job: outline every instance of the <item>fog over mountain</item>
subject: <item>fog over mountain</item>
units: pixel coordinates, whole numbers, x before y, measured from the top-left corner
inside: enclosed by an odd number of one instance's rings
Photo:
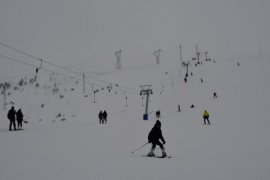
[[[90,180],[166,180],[268,180],[270,176],[269,110],[270,104],[270,86],[269,81],[270,51],[270,0],[110,0],[0,0],[0,180]],[[148,134],[158,119],[161,121],[163,135],[166,141],[165,149],[170,158],[144,157],[151,150],[151,144],[147,144]],[[8,111],[13,105],[17,111],[20,107],[24,115],[23,130],[9,128]],[[108,114],[108,124],[100,124],[98,113],[105,110]],[[203,113],[206,109],[209,113],[211,125],[203,124]],[[189,69],[180,62],[180,43],[182,47],[183,61],[189,60]],[[145,91],[148,86],[152,91],[147,108]],[[194,60],[196,43],[201,54],[200,59]],[[161,48],[159,59],[152,54]],[[154,114],[159,109],[162,117],[157,118]],[[155,152],[157,156],[162,155],[158,146]],[[206,50],[210,59],[205,60],[204,54]],[[142,119],[147,109],[148,120]],[[121,51],[121,58],[118,52],[119,61],[114,53]]]
[[[195,49],[195,44],[199,45],[201,51],[208,51],[212,53],[212,57],[219,58],[234,58],[248,54],[258,55],[260,45],[262,52],[267,53],[270,48],[270,20],[270,2],[266,0],[192,0],[135,0],[79,0],[75,1],[69,0],[0,0],[0,41],[39,58],[65,66],[73,66],[74,64],[95,61],[101,58],[108,57],[114,64],[115,58],[114,53],[121,49],[123,61],[147,55],[151,56],[155,50],[162,49],[164,54],[175,59],[179,58],[179,46],[181,42],[183,49],[183,55],[184,59],[190,59]],[[29,62],[29,58],[12,52],[1,45],[0,53],[13,58],[18,58]],[[1,77],[7,76],[6,72],[13,69],[15,63],[5,62],[1,57]]]

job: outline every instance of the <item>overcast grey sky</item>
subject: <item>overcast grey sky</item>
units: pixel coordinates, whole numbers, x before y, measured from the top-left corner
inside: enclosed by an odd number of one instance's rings
[[[29,53],[33,55],[61,65],[70,65],[93,60],[109,56],[114,60],[114,54],[117,50],[122,49],[122,59],[149,54],[150,56],[153,51],[159,48],[177,58],[179,45],[182,42],[184,57],[186,59],[190,58],[197,42],[202,51],[208,50],[210,55],[216,58],[230,58],[243,55],[256,54],[261,43],[263,52],[267,53],[270,49],[270,0],[265,0],[0,0],[0,41],[18,49]],[[1,46],[0,53],[15,58],[23,58]],[[3,74],[3,66],[10,67],[0,59],[0,69]]]

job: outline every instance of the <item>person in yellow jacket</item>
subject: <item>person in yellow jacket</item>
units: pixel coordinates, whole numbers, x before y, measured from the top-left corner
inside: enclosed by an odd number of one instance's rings
[[[210,124],[209,117],[209,113],[205,110],[203,114],[204,123],[205,125],[207,120],[208,124],[209,126]]]

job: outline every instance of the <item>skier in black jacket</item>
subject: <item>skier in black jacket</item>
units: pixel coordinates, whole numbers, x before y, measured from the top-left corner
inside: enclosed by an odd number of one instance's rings
[[[22,129],[22,123],[24,115],[23,114],[20,108],[19,110],[18,110],[16,115],[17,115],[18,129]]]
[[[154,126],[149,133],[148,138],[148,142],[151,143],[152,143],[152,147],[150,151],[147,156],[151,156],[149,157],[155,156],[154,151],[156,147],[156,145],[160,146],[162,153],[162,157],[166,157],[167,155],[165,151],[165,149],[163,145],[164,144],[166,143],[162,135],[161,126],[161,122],[158,120],[157,120]],[[161,139],[162,143],[158,140]]]
[[[9,130],[10,131],[12,131],[12,124],[15,131],[16,129],[15,121],[16,117],[16,112],[14,108],[14,106],[12,106],[12,107],[8,112],[7,116],[10,121]]]
[[[103,115],[101,110],[98,115],[99,119],[99,123],[102,124],[103,124]]]
[[[107,113],[105,109],[102,114],[104,123],[107,124]]]

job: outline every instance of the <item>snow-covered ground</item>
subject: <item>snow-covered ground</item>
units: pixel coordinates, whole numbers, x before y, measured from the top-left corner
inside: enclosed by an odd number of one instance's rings
[[[54,80],[50,81],[48,73],[41,71],[38,75],[39,87],[28,85],[21,87],[19,91],[11,91],[11,95],[7,97],[7,102],[14,101],[16,110],[21,107],[28,123],[23,125],[24,131],[8,131],[9,122],[1,104],[0,139],[0,180],[72,180],[76,179],[111,180],[162,180],[166,179],[205,180],[268,180],[270,176],[270,145],[269,141],[270,133],[270,122],[268,116],[270,104],[269,58],[258,59],[254,58],[240,58],[235,60],[216,60],[216,63],[203,61],[203,64],[196,67],[192,64],[189,70],[193,72],[193,76],[188,78],[188,82],[184,83],[185,68],[181,68],[175,61],[165,66],[163,61],[160,65],[151,64],[143,66],[137,65],[124,66],[122,70],[103,69],[96,77],[103,81],[114,83],[111,91],[99,85],[87,84],[86,93],[82,95],[82,83],[56,76],[58,90],[53,94]],[[151,146],[147,145],[133,154],[131,152],[147,142],[147,136],[156,120],[154,113],[158,108],[161,112],[161,118],[163,134],[166,141],[166,152],[173,157],[169,159],[147,158],[142,156],[150,150]],[[145,121],[143,117],[145,100],[139,94],[139,85],[152,84],[153,93],[150,97],[149,110],[149,120]],[[108,124],[100,125],[98,121],[98,111],[107,109],[108,115]],[[204,110],[209,110],[211,125],[203,125],[202,114]],[[96,95],[94,104],[94,96],[92,90],[100,90]],[[217,92],[218,98],[213,99],[213,92]],[[177,112],[178,103],[181,107],[181,112]],[[156,154],[162,153],[157,147]],[[194,109],[189,108],[191,104],[195,105]],[[200,82],[201,77],[205,82]],[[240,62],[239,68],[236,62]]]

